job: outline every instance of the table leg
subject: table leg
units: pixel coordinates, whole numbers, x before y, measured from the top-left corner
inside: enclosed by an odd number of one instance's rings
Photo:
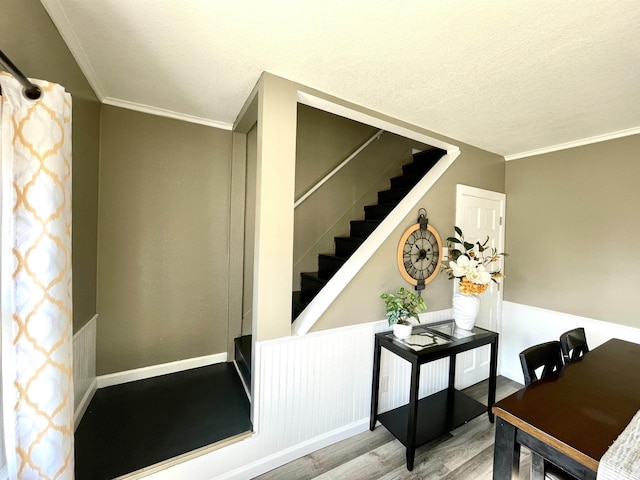
[[[374,347],[373,372],[372,387],[372,398],[371,402],[370,425],[370,430],[373,431],[377,420],[378,402],[379,390],[380,368],[381,346],[377,337],[376,336]]]
[[[416,445],[416,430],[418,418],[418,403],[419,383],[420,367],[416,361],[411,363],[411,381],[409,405],[409,414],[407,432],[408,432],[406,453],[407,467],[408,471],[413,471]]]
[[[455,384],[456,362],[457,356],[458,355],[454,354],[449,357],[450,361],[449,368],[449,376],[448,385],[449,391],[453,391],[455,388]]]
[[[495,437],[493,471],[493,480],[508,480],[517,479],[519,474],[520,449],[520,445],[516,440],[516,427],[499,417],[496,423]]]
[[[491,343],[490,362],[489,382],[488,391],[488,406],[487,410],[489,419],[491,423],[494,423],[494,415],[492,411],[492,408],[495,402],[496,396],[497,363],[498,355],[498,339],[496,338],[495,342]]]

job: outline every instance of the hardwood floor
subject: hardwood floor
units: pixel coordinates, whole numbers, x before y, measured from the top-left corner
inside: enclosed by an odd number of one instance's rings
[[[454,480],[490,480],[492,476],[494,425],[489,422],[487,415],[482,415],[447,435],[421,447],[416,452],[414,471],[409,472],[405,465],[405,447],[380,425],[372,432],[368,431],[317,451],[256,478],[258,480],[298,480],[321,479],[378,480],[436,480],[441,479]],[[501,400],[523,386],[504,377],[498,377],[496,397]],[[486,381],[466,389],[465,393],[486,404]],[[521,457],[520,480],[529,480],[530,455],[523,447]]]

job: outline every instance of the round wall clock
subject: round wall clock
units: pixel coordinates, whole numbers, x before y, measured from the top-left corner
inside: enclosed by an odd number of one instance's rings
[[[398,247],[397,261],[400,272],[404,279],[418,290],[424,289],[425,285],[433,280],[439,272],[442,260],[442,243],[438,232],[429,224],[425,214],[420,213],[417,223],[408,228],[401,237]],[[423,208],[419,210],[425,212]]]

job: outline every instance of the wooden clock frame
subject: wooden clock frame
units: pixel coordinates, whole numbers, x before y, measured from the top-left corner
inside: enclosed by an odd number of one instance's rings
[[[409,227],[403,234],[398,245],[397,256],[398,267],[403,278],[410,284],[416,287],[416,290],[422,290],[424,286],[434,280],[440,271],[442,263],[442,242],[439,234],[431,225],[427,224],[426,228],[421,225],[422,215],[419,222]],[[438,248],[438,253],[436,266],[431,274],[421,282],[419,278],[415,278],[409,274],[404,261],[404,249],[408,239],[414,232],[422,228],[425,229],[435,238]]]

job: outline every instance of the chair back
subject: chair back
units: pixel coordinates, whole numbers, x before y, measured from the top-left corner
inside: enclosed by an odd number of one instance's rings
[[[584,328],[576,328],[562,334],[560,337],[560,341],[563,358],[565,364],[571,363],[581,357],[589,351]]]
[[[563,366],[560,341],[551,341],[530,347],[520,353],[520,359],[525,381],[525,385],[529,385],[534,382],[557,372],[561,370]],[[543,368],[539,377],[536,372],[539,368]]]

